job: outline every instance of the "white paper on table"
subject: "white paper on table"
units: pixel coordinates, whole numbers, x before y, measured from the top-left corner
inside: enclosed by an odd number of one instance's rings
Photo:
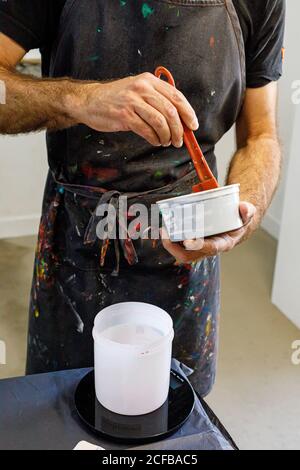
[[[80,441],[74,448],[73,450],[105,450],[105,449],[101,447],[90,443],[86,441]]]

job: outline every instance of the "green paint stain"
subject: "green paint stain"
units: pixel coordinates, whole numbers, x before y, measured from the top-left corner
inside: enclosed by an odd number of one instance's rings
[[[85,138],[87,141],[90,137],[91,139],[91,134],[89,134],[85,136]]]
[[[142,13],[144,18],[146,19],[151,15],[153,14],[154,10],[154,9],[150,7],[147,3],[144,3],[142,6]]]
[[[180,11],[178,9],[177,11],[177,17],[181,16],[180,15]]]
[[[121,7],[125,6],[127,2],[124,0],[120,0],[120,5]]]
[[[159,170],[155,172],[154,176],[157,178],[159,178],[163,176],[163,173]]]
[[[97,30],[98,33],[102,32],[102,28],[98,27]]]

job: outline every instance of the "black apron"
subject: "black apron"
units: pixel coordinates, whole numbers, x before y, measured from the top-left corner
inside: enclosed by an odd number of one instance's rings
[[[219,258],[215,257],[190,265],[177,265],[174,259],[162,246],[161,242],[131,240],[111,242],[108,246],[96,237],[96,208],[105,200],[117,206],[120,195],[129,194],[131,203],[142,202],[148,206],[165,197],[190,193],[197,180],[186,148],[155,148],[133,133],[100,133],[82,125],[47,134],[47,139],[50,170],[46,186],[37,249],[31,298],[27,366],[27,374],[89,366],[93,364],[93,345],[91,332],[95,315],[106,306],[123,301],[142,301],[160,306],[172,316],[175,328],[174,356],[195,370],[191,379],[199,394],[206,395],[212,387],[215,374],[219,304]],[[201,126],[196,134],[213,172],[217,175],[214,145],[235,122],[243,102],[245,87],[245,68],[244,45],[239,21],[231,0],[156,0],[145,2],[137,0],[91,0],[87,1],[67,0],[62,14],[58,34],[53,47],[50,74],[52,78],[66,76],[82,80],[100,80],[117,79],[147,71],[153,72],[159,64],[169,68],[175,78],[177,86],[186,96],[197,114]]]

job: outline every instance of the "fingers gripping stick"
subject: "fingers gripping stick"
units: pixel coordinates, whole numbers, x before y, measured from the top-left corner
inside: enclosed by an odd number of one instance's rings
[[[208,164],[204,156],[193,132],[182,122],[184,130],[184,142],[187,148],[192,160],[199,179],[200,183],[194,186],[193,187],[193,192],[197,192],[209,190],[218,188],[219,186],[217,181],[210,169]],[[174,79],[171,73],[165,67],[159,66],[155,71],[155,76],[158,78],[165,77],[170,85],[176,87]]]

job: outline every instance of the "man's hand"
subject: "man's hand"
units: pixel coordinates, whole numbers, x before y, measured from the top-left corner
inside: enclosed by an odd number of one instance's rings
[[[195,113],[188,101],[181,92],[166,82],[149,73],[144,73],[140,75],[106,83],[92,83],[79,85],[75,93],[69,94],[66,100],[68,112],[71,118],[96,130],[106,132],[131,131],[142,137],[151,144],[155,146],[168,146],[172,144],[179,149],[183,144],[183,128],[181,120],[192,130],[196,130],[198,126],[198,121]]]
[[[183,243],[172,243],[167,237],[165,230],[163,231],[162,238],[162,242],[164,247],[176,260],[179,264],[187,264],[199,261],[206,258],[230,251],[237,245],[249,237],[255,228],[253,222],[255,218],[256,210],[255,206],[247,202],[240,202],[240,214],[244,225],[241,229],[211,237],[205,239],[191,240],[184,241]]]
[[[16,73],[15,66],[25,54],[25,50],[8,37],[0,32],[0,80],[5,87],[6,101],[5,106],[0,106],[0,134],[14,134],[33,131],[42,129],[55,130],[67,128],[79,124],[84,124],[100,132],[132,131],[143,138],[154,146],[168,146],[172,144],[176,147],[181,147],[183,143],[183,121],[191,130],[197,130],[198,122],[195,112],[183,94],[166,82],[149,73],[145,73],[109,82],[83,81],[66,78],[58,79],[41,79]]]

